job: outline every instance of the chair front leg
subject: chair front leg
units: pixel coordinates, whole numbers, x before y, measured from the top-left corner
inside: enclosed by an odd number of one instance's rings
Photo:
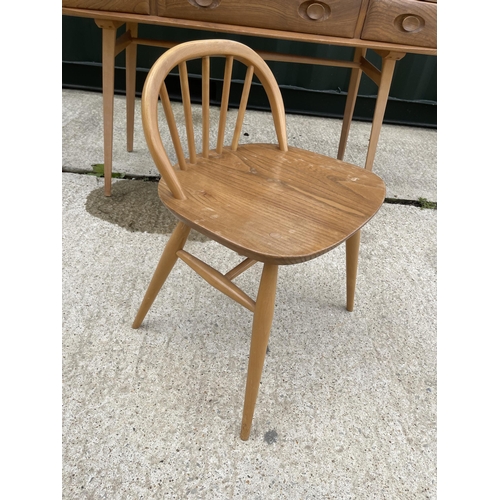
[[[264,264],[264,266],[257,297],[253,323],[246,387],[243,415],[240,435],[241,439],[245,441],[249,438],[253,416],[259,388],[268,342],[271,327],[274,313],[275,298],[278,270],[278,265]]]
[[[176,252],[183,248],[190,231],[190,227],[181,222],[179,222],[173,232],[166,246],[155,271],[137,314],[132,326],[135,329],[139,328],[143,320],[172,269],[178,258]]]

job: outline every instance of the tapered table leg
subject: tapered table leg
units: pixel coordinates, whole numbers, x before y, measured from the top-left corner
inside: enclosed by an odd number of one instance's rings
[[[337,157],[339,160],[343,160],[352,119],[362,74],[362,68],[352,68],[351,73],[345,109],[344,113],[341,133],[338,150]],[[362,57],[365,57],[367,49],[363,48],[356,48],[353,61],[359,63]]]
[[[137,53],[137,43],[132,43],[126,47],[126,109],[127,131],[127,151],[133,151],[134,125],[135,105],[136,77]],[[127,23],[126,26],[127,31],[129,31],[132,38],[137,38],[138,34],[138,23]]]
[[[377,146],[388,99],[394,71],[397,60],[401,59],[406,54],[397,52],[388,52],[380,53],[382,57],[382,64],[379,87],[369,141],[367,155],[365,163],[365,168],[371,172],[373,165]]]
[[[111,196],[111,191],[112,158],[113,144],[113,123],[114,101],[114,82],[115,60],[116,36],[117,29],[124,23],[119,22],[96,19],[95,22],[102,30],[102,72],[103,78],[102,82],[103,92],[104,155],[104,181],[105,179],[104,192],[105,196]]]
[[[355,291],[357,274],[361,232],[359,229],[355,234],[350,237],[346,242],[346,284],[347,294],[346,309],[352,313],[354,306]]]

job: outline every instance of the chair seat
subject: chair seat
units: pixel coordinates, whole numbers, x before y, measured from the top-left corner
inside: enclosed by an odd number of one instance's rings
[[[175,171],[188,199],[182,200],[174,198],[163,179],[159,182],[159,195],[162,201],[178,218],[191,227],[246,257],[271,264],[290,264],[307,261],[324,253],[342,243],[369,221],[385,200],[385,184],[378,176],[362,168],[323,155],[292,147],[286,152],[271,144],[239,145],[237,152],[225,147],[220,155],[211,150],[207,158],[197,157],[197,164],[188,164],[187,170]]]

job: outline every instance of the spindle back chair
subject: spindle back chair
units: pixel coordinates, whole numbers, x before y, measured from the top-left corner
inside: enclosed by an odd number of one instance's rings
[[[151,69],[145,83],[142,98],[142,113],[144,132],[150,152],[161,175],[158,191],[161,201],[179,220],[166,246],[133,324],[134,329],[139,327],[178,258],[184,261],[210,284],[254,313],[242,423],[240,436],[244,441],[249,437],[274,310],[275,293],[279,266],[300,263],[319,256],[346,241],[347,287],[347,310],[353,309],[359,247],[360,228],[374,216],[384,200],[385,186],[382,180],[372,172],[341,161],[301,149],[288,147],[287,141],[284,105],[277,82],[264,60],[250,48],[240,43],[227,40],[208,40],[183,43],[169,50],[158,59]],[[258,78],[268,96],[277,138],[277,144],[238,144],[253,77]],[[223,274],[182,249],[192,228],[242,255],[245,259],[233,269]],[[210,149],[209,85],[210,77],[210,62],[213,57],[225,57],[225,68],[217,140],[214,148]],[[202,113],[201,152],[197,153],[188,78],[187,61],[201,58],[202,76]],[[230,146],[224,144],[232,70],[235,59],[247,67],[240,105]],[[167,75],[178,67],[187,136],[187,155],[184,151],[165,83]],[[256,263],[264,263],[257,297],[255,301],[233,283],[234,278]],[[158,122],[158,96],[163,106],[177,160],[176,166],[169,160],[160,133]]]

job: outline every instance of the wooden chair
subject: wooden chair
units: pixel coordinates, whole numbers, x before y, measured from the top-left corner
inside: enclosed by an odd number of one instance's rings
[[[142,118],[145,135],[150,152],[161,175],[158,191],[162,202],[179,220],[164,250],[133,324],[133,328],[139,327],[178,258],[182,260],[213,286],[254,313],[242,423],[240,438],[246,441],[249,436],[273,317],[278,267],[309,261],[346,241],[347,288],[347,310],[353,309],[360,234],[360,228],[374,216],[384,201],[385,186],[382,180],[371,172],[335,159],[287,145],[284,106],[278,85],[271,71],[263,59],[247,46],[229,40],[209,40],[183,43],[169,50],[158,59],[147,76],[142,97]],[[277,137],[277,144],[238,144],[251,83],[254,76],[259,79],[268,96]],[[182,249],[192,228],[245,257],[241,263],[224,275]],[[225,69],[216,149],[209,149],[209,77],[211,57],[225,57]],[[196,153],[186,60],[202,59],[202,153]],[[231,145],[223,146],[233,63],[234,59],[247,66],[241,101]],[[188,154],[185,158],[165,84],[165,77],[178,66],[187,133]],[[232,280],[256,262],[263,262],[263,270],[257,297],[255,301],[234,284]],[[169,160],[160,136],[158,121],[158,96],[160,96],[178,161],[174,167]]]

